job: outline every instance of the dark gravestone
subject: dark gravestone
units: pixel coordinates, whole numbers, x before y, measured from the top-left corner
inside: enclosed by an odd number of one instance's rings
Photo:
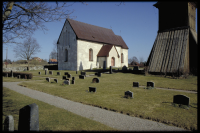
[[[76,74],[78,74],[78,71],[76,71]]]
[[[174,95],[173,99],[173,103],[185,105],[189,106],[189,97],[188,97],[184,95]]]
[[[56,79],[53,80],[57,83],[58,83],[58,80]]]
[[[13,71],[11,69],[11,77],[13,77]]]
[[[96,76],[101,77],[101,73],[97,73],[99,74]]]
[[[41,75],[41,72],[38,72],[39,75]]]
[[[14,131],[14,120],[12,115],[7,115],[9,116],[6,116],[4,123],[4,131]]]
[[[18,130],[21,131],[39,131],[39,109],[37,104],[33,103],[33,104],[28,105],[24,107],[19,110],[19,119]]]
[[[93,78],[92,83],[99,83],[99,79],[97,78]]]
[[[81,72],[81,75],[86,77],[86,72]]]
[[[95,75],[98,75],[98,73],[95,73]]]
[[[96,92],[96,87],[89,87],[89,92]]]
[[[124,65],[122,68],[123,71],[126,71],[127,69],[128,68]]]
[[[154,82],[147,82],[147,87],[154,87],[155,86]]]
[[[129,96],[133,98],[133,93],[130,91],[126,91],[125,94],[125,96]]]
[[[53,75],[53,71],[49,71],[49,74],[52,75]]]
[[[63,80],[67,79],[66,78],[66,76],[63,76]]]
[[[106,69],[106,61],[103,61],[103,69]]]
[[[139,82],[133,82],[133,87],[139,87]]]
[[[68,74],[67,77],[70,78],[71,78],[71,74]]]
[[[17,75],[17,78],[20,79],[20,75]]]
[[[79,79],[84,79],[85,77],[86,76],[80,75],[79,74]]]
[[[134,66],[133,70],[139,70],[138,66]]]
[[[75,80],[75,77],[72,77],[72,80]]]
[[[111,65],[109,71],[111,75],[112,73],[112,67]]]
[[[48,70],[45,70],[45,75],[47,75]]]
[[[75,84],[75,80],[72,80],[72,84]]]
[[[60,72],[57,72],[57,75],[61,75]]]
[[[69,73],[68,72],[64,72],[64,75],[68,75]]]
[[[50,82],[50,78],[46,78],[47,81]]]

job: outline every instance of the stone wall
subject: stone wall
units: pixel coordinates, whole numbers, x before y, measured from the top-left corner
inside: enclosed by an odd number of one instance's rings
[[[12,67],[8,68],[3,68],[4,73],[5,72],[8,71],[8,72],[12,70],[12,71],[16,72],[23,71],[27,71],[27,67]],[[28,70],[43,70],[44,66],[32,66],[28,68],[30,69]]]

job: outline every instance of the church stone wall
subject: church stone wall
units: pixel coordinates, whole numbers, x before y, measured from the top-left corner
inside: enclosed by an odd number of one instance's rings
[[[58,41],[57,47],[58,53],[58,70],[72,70],[76,71],[77,69],[77,44],[76,35],[70,25],[68,21],[66,21],[60,35],[60,37]],[[68,61],[65,61],[66,57],[65,51],[67,48],[68,54]]]

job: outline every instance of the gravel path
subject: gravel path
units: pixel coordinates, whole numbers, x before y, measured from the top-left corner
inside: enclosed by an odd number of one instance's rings
[[[186,131],[184,129],[172,126],[169,126],[165,124],[157,122],[130,116],[103,109],[96,107],[91,106],[82,104],[77,102],[75,102],[45,93],[30,89],[20,86],[16,85],[21,82],[3,82],[3,87],[5,87],[15,91],[19,93],[30,97],[44,102],[57,107],[62,108],[78,115],[97,121],[114,128],[119,130],[128,131]]]

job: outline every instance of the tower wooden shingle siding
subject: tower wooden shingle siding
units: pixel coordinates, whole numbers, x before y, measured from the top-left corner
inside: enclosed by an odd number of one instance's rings
[[[190,73],[188,72],[196,73],[197,69],[197,44],[196,23],[195,25],[196,19],[196,4],[192,2],[157,2],[154,6],[159,9],[159,28],[158,33],[151,51],[147,62],[148,68],[148,72],[153,73]]]

